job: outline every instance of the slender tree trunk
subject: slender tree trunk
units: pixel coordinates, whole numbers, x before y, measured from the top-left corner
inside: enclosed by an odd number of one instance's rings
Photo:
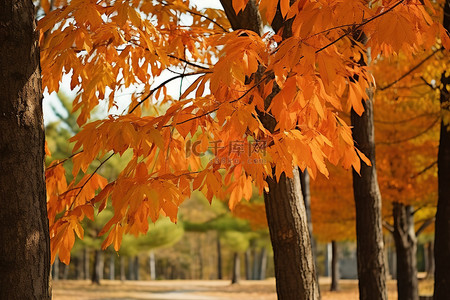
[[[434,300],[448,299],[450,292],[450,260],[449,256],[450,252],[450,130],[449,118],[450,114],[450,95],[447,87],[450,83],[450,77],[446,77],[446,70],[441,78],[442,85],[440,97],[441,109],[443,117],[441,122],[440,137],[438,156],[438,200],[435,224],[435,242],[434,246],[435,264],[435,273]],[[450,0],[445,1],[444,16],[444,28],[450,31]]]
[[[233,256],[233,266],[232,279],[231,283],[234,284],[238,284],[240,281],[240,257],[239,253],[235,252]]]
[[[134,267],[135,267],[134,264],[134,260],[132,256],[131,255],[128,259],[128,280],[135,280],[134,274],[135,276]]]
[[[115,278],[115,253],[111,253],[109,259],[109,278],[110,280],[114,280]]]
[[[418,291],[417,266],[416,257],[417,245],[416,236],[414,230],[414,220],[411,206],[407,206],[401,203],[393,203],[393,207],[394,229],[393,234],[396,246],[397,260],[397,280],[398,300],[419,300]]]
[[[58,281],[60,277],[59,274],[60,274],[59,267],[59,257],[56,257],[54,262],[52,266],[52,280],[54,281]]]
[[[46,197],[44,173],[44,133],[38,40],[39,34],[35,30],[34,6],[32,0],[0,0],[0,120],[0,238],[0,294],[3,299],[51,299],[51,292],[49,283],[50,273],[50,261],[49,232],[46,205]]]
[[[69,275],[70,267],[70,263],[69,265],[65,265],[64,263],[63,267],[63,271],[62,278],[63,280],[67,280]]]
[[[252,258],[253,263],[252,267],[252,280],[256,280],[259,279],[259,271],[258,260],[259,262],[258,256],[258,252],[256,247],[253,247],[252,251],[252,255],[253,259]]]
[[[248,248],[245,252],[245,270],[246,280],[251,280],[252,278],[252,274],[251,257],[251,250],[249,249]]]
[[[89,279],[90,271],[90,253],[88,248],[84,248],[83,255],[83,265],[84,279],[87,280]]]
[[[427,243],[425,247],[425,251],[426,273],[427,273],[426,277],[427,279],[432,278],[434,278],[435,267],[434,254],[434,241],[431,241]]]
[[[125,265],[125,258],[122,254],[119,259],[120,271],[120,279],[121,281],[125,281],[126,280]]]
[[[203,279],[203,273],[204,265],[202,251],[202,239],[200,235],[198,239],[197,250],[198,263],[199,271],[199,279]]]
[[[149,258],[149,263],[150,279],[152,280],[156,280],[156,269],[155,256],[154,251],[150,251]]]
[[[261,250],[260,259],[260,264],[259,280],[264,280],[266,277],[267,259],[267,251],[265,247],[264,246]]]
[[[269,192],[265,194],[265,203],[267,216],[274,254],[275,271],[278,299],[318,299],[319,295],[318,286],[315,275],[315,268],[313,260],[305,209],[304,203],[302,197],[298,169],[294,169],[294,178],[287,178],[283,172],[278,182],[270,178],[268,180]]]
[[[337,242],[336,241],[332,241],[332,253],[331,274],[331,284],[330,291],[339,291],[339,279],[340,281],[339,261],[340,257],[339,252],[339,247]]]
[[[134,271],[134,279],[136,280],[140,280],[140,276],[139,271],[140,268],[139,257],[140,256],[136,255],[134,261],[134,266],[135,264]]]
[[[102,256],[102,251],[100,250],[95,250],[94,253],[94,265],[92,273],[92,277],[91,279],[93,284],[98,284],[99,286],[101,280],[103,279],[103,269],[104,265],[102,261],[103,261]]]
[[[353,138],[358,148],[370,159],[372,166],[368,166],[363,163],[361,165],[360,175],[353,170],[353,185],[356,213],[357,256],[360,299],[365,300],[382,300],[387,299],[386,280],[386,276],[381,215],[381,197],[378,186],[375,162],[375,148],[372,95],[371,94],[368,101],[362,101],[365,110],[362,116],[358,116],[352,109],[351,116]]]

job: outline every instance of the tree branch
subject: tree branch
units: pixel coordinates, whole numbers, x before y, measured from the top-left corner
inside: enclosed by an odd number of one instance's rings
[[[416,232],[416,236],[420,235],[427,227],[434,223],[435,219],[435,217],[434,217],[427,219],[418,229]]]

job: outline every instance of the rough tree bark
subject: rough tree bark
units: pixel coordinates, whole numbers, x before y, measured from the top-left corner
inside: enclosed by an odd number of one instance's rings
[[[450,76],[446,76],[447,71],[444,71],[441,78],[442,86],[440,93],[441,110],[443,117],[441,122],[440,137],[440,141],[438,153],[438,200],[435,224],[435,242],[434,246],[435,264],[435,273],[434,300],[448,299],[450,292],[450,261],[449,257],[450,249],[450,159],[450,124],[448,123],[450,119],[450,92],[447,87],[450,83]],[[450,0],[445,0],[444,15],[443,25],[446,30],[450,30]]]
[[[331,273],[331,280],[332,278],[331,284],[330,291],[339,291],[339,281],[340,277],[339,266],[339,258],[340,260],[339,253],[339,247],[337,242],[336,241],[332,241],[332,252]]]
[[[417,266],[416,258],[417,242],[414,226],[413,207],[399,203],[393,202],[393,220],[394,218],[393,234],[396,247],[397,267],[397,280],[398,300],[419,300],[418,291]]]
[[[377,176],[375,162],[375,150],[372,94],[367,101],[362,100],[365,111],[361,116],[357,115],[352,109],[351,114],[352,134],[358,148],[370,159],[372,166],[368,166],[363,163],[361,165],[360,175],[353,171],[353,185],[356,213],[357,255],[360,300],[382,300],[387,299],[386,282],[386,276],[381,214],[381,197],[377,180]]]
[[[51,299],[51,292],[49,287],[50,265],[49,233],[46,206],[46,197],[44,173],[44,134],[38,40],[38,34],[35,30],[34,7],[32,0],[0,0],[0,110],[0,238],[0,285],[1,297],[5,299]]]
[[[304,299],[319,299],[319,293],[318,286],[315,275],[315,268],[313,260],[305,208],[302,195],[298,170],[296,167],[293,173],[293,178],[287,178],[283,172],[278,181],[267,177],[269,192],[264,194],[267,218],[274,254],[274,259],[277,295],[279,300]],[[236,16],[231,4],[231,0],[220,0],[233,29],[246,29],[261,34],[262,24],[255,0],[249,0],[245,9]],[[289,26],[290,22],[283,19],[278,12],[271,25],[277,33],[281,27],[285,26],[283,33],[285,39],[291,32]],[[269,115],[261,112],[259,116],[263,124],[269,131],[275,129],[276,121]],[[265,100],[265,107],[269,107],[272,97],[277,93],[276,88],[270,97]]]

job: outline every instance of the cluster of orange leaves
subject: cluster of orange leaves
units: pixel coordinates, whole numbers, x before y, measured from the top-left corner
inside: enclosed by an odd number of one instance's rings
[[[103,244],[104,249],[112,243],[117,251],[124,233],[147,233],[149,217],[153,222],[162,214],[176,222],[178,206],[195,190],[202,191],[211,202],[213,197],[228,198],[231,210],[242,198],[250,199],[253,183],[261,193],[268,189],[265,180],[267,176],[291,175],[294,167],[307,168],[313,178],[318,172],[328,176],[326,161],[359,171],[361,159],[370,164],[366,157],[355,148],[349,127],[339,114],[352,108],[359,114],[363,113],[361,99],[366,98],[366,89],[373,89],[372,77],[365,66],[357,63],[362,57],[367,62],[366,47],[370,46],[373,55],[390,55],[401,51],[414,52],[431,45],[437,35],[447,38],[446,32],[427,15],[434,9],[427,0],[424,5],[418,0],[392,0],[374,1],[369,8],[365,1],[325,0],[299,0],[290,5],[290,1],[259,0],[258,4],[264,23],[270,25],[280,1],[281,17],[292,20],[292,36],[283,40],[282,33],[266,33],[262,36],[250,31],[232,31],[223,11],[213,9],[199,10],[188,1],[172,0],[158,1],[136,0],[74,0],[57,2],[60,6],[46,15],[38,24],[41,34],[41,58],[43,82],[50,92],[57,91],[63,74],[71,74],[71,88],[79,90],[73,107],[80,112],[78,123],[83,130],[71,139],[74,144],[73,171],[74,181],[67,186],[62,166],[56,162],[48,168],[47,175],[52,258],[58,253],[62,261],[68,262],[75,232],[82,239],[83,233],[80,223],[85,217],[93,218],[94,207],[100,211],[111,204],[115,214],[99,234],[109,233]],[[127,150],[132,152],[132,158],[116,179],[108,183],[97,174],[86,174],[88,166],[97,159],[107,159],[111,153],[121,155]],[[131,86],[137,87],[127,113],[88,123],[91,112],[101,102],[107,102],[109,108],[121,105],[115,94]],[[164,84],[156,85],[163,71],[169,69],[177,74],[165,82],[190,76],[198,76],[178,100],[168,96]],[[189,153],[189,143],[198,142],[197,152],[211,151],[211,143],[221,141],[214,159],[206,162]],[[262,151],[234,151],[233,144],[236,140],[246,145],[262,140],[267,147]],[[261,114],[269,115],[278,122],[273,131],[265,128],[259,118]],[[158,115],[144,116],[141,108],[145,107],[165,107]],[[244,8],[247,0],[234,0],[233,6],[237,13]],[[367,35],[367,45],[360,44],[358,36],[362,31]],[[274,89],[278,91],[269,104],[264,101],[272,97]],[[84,174],[83,179],[76,180],[78,173]]]

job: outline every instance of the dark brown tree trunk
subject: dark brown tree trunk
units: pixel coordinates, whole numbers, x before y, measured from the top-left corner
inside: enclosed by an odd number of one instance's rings
[[[441,119],[440,140],[438,154],[438,200],[435,224],[435,242],[434,246],[435,264],[435,273],[434,300],[448,299],[450,292],[450,198],[450,126],[448,117],[450,114],[450,92],[447,87],[450,83],[450,77],[446,76],[447,70],[442,75],[441,79],[442,87],[440,93],[440,98],[442,115],[447,117]],[[450,30],[450,0],[445,1],[443,25],[446,30]]]
[[[49,232],[46,205],[46,197],[44,173],[44,133],[38,40],[39,34],[35,30],[34,6],[32,0],[0,0],[0,120],[0,275],[0,294],[3,299],[51,299],[51,292],[49,284],[50,268]]]
[[[418,291],[417,266],[416,258],[417,243],[414,226],[413,210],[411,206],[407,206],[401,203],[393,203],[393,209],[394,227],[393,234],[396,246],[397,266],[397,280],[398,300],[419,300]]]
[[[239,283],[241,278],[240,273],[241,270],[240,265],[240,257],[239,253],[235,252],[233,256],[233,265],[232,278],[231,283],[233,284],[237,284]]]
[[[337,242],[336,241],[332,241],[332,252],[331,273],[331,284],[330,291],[339,291],[339,281],[340,277],[339,264],[339,258],[340,260],[339,253],[339,247]]]
[[[353,170],[353,185],[356,213],[357,255],[359,287],[360,299],[365,300],[382,300],[387,299],[386,280],[381,212],[381,198],[378,185],[375,161],[375,148],[372,95],[369,100],[362,102],[365,110],[362,116],[358,116],[353,110],[351,112],[352,134],[358,148],[370,159],[372,166],[368,166],[363,163],[361,165],[360,175]]]
[[[435,269],[434,252],[434,241],[431,241],[427,243],[425,247],[425,270],[427,274],[426,277],[427,279],[432,278],[434,278]]]
[[[203,279],[203,273],[204,265],[202,251],[202,239],[201,234],[198,239],[197,250],[198,263],[199,271],[199,279]]]
[[[283,172],[278,183],[274,179],[268,178],[269,192],[264,195],[266,211],[269,228],[274,254],[275,271],[278,299],[318,299],[319,295],[318,287],[315,276],[315,268],[313,260],[305,208],[302,196],[298,170],[294,169],[294,178],[287,178]]]
[[[278,181],[271,178],[266,179],[270,191],[264,195],[267,218],[274,254],[274,259],[277,293],[279,300],[304,299],[319,299],[319,293],[312,253],[305,208],[302,195],[298,171],[295,167],[293,178],[287,178],[283,173]],[[245,29],[261,34],[262,24],[257,5],[255,0],[249,0],[245,9],[236,16],[232,6],[232,0],[221,0],[222,5],[229,20],[234,30]],[[283,38],[291,36],[290,21],[285,21],[279,12],[275,17],[272,26],[276,33],[284,25]],[[277,122],[270,114],[259,112],[259,118],[266,129],[273,132]],[[272,95],[264,100],[265,109],[269,107],[273,97],[278,92],[275,86]]]

